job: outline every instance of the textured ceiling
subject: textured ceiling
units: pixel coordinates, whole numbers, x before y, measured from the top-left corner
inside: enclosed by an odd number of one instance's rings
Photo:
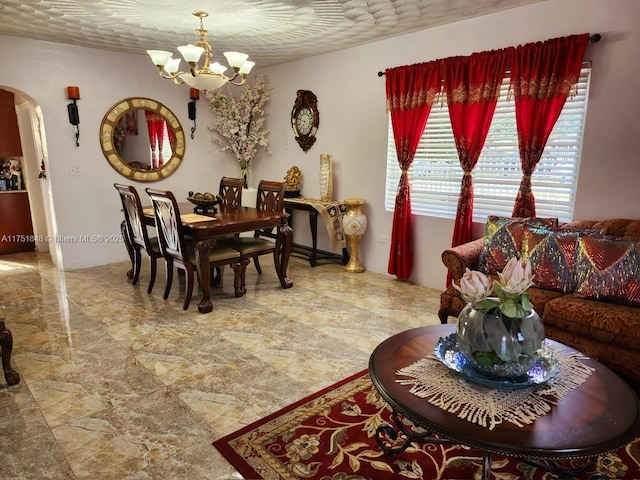
[[[248,53],[258,66],[269,66],[349,47],[422,29],[471,18],[542,1],[538,0],[220,0],[62,0],[54,1],[32,0],[0,0],[0,34],[24,37],[115,51],[142,54],[148,49],[172,50],[179,57],[175,46],[195,42],[198,19],[191,14],[197,9],[210,12],[204,26],[209,32],[207,38],[214,51],[214,59],[222,59],[222,51],[233,50]]]

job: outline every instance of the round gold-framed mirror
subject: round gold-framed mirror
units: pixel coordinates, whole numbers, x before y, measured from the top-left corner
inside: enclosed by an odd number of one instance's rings
[[[118,102],[109,109],[103,118],[100,129],[100,145],[107,161],[118,173],[132,180],[143,182],[151,182],[163,179],[174,173],[183,160],[186,142],[184,132],[179,121],[170,109],[156,100],[140,97],[131,97]]]

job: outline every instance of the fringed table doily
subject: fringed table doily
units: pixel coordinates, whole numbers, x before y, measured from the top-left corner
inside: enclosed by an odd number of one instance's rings
[[[520,427],[533,422],[550,411],[553,404],[580,386],[592,373],[593,369],[579,360],[585,356],[577,352],[562,352],[555,348],[553,352],[560,365],[558,374],[545,384],[518,390],[501,390],[480,386],[464,379],[460,374],[449,369],[434,356],[429,356],[397,371],[398,376],[410,377],[410,379],[396,379],[399,384],[411,386],[411,393],[450,413],[491,430],[505,420]]]

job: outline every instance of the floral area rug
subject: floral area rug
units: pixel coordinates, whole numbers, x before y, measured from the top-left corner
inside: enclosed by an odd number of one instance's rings
[[[380,424],[390,423],[391,410],[373,387],[365,370],[233,433],[212,443],[222,454],[246,479],[378,480],[395,479],[479,479],[482,471],[482,452],[461,446],[413,444],[405,452],[392,456],[382,452],[375,441],[375,431]],[[625,447],[600,457],[597,464],[574,479],[602,478],[640,480],[640,437]],[[491,478],[497,480],[551,480],[555,477],[520,460],[493,454]]]

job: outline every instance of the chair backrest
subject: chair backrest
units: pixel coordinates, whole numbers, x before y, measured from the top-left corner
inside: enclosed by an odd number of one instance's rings
[[[144,215],[143,210],[139,196],[136,190],[133,186],[115,183],[114,186],[120,194],[127,229],[131,242],[143,248],[149,253],[153,248],[150,243],[147,229],[143,221]]]
[[[244,179],[238,178],[222,177],[220,182],[218,198],[219,200],[219,205],[222,210],[239,207],[242,203],[242,195],[244,187]]]
[[[274,212],[279,213],[283,211],[284,207],[284,202],[285,182],[280,182],[261,180],[258,187],[256,203],[256,208],[261,211]]]
[[[188,263],[188,259],[178,205],[174,195],[169,191],[164,191],[147,188],[146,191],[152,201],[161,251],[165,258],[170,257]]]

